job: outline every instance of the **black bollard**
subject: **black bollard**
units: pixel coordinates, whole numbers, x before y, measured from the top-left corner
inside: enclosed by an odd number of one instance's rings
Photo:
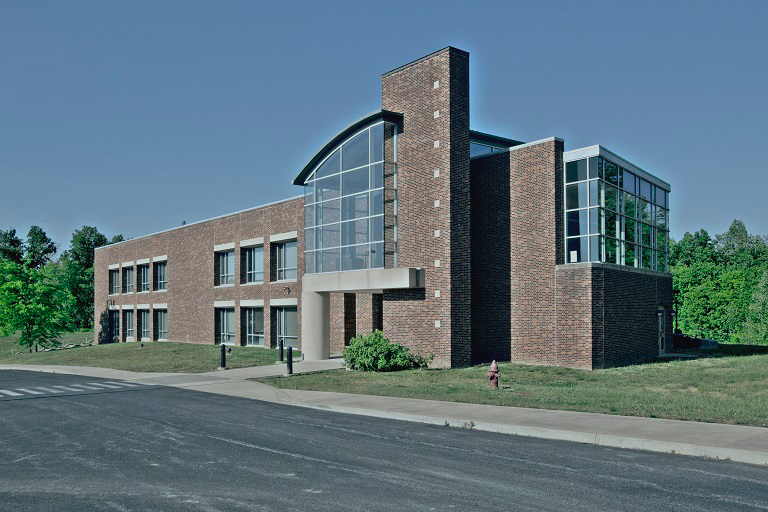
[[[284,361],[284,344],[283,340],[280,340],[278,343],[279,355],[279,360],[280,362]]]
[[[226,348],[223,342],[220,346],[221,351],[220,362],[220,367],[222,368],[226,368]]]
[[[292,347],[288,345],[287,350],[287,374],[289,375],[293,374],[293,366]]]

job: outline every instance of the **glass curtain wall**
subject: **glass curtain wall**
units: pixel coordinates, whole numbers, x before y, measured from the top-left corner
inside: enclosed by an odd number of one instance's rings
[[[305,273],[333,272],[384,267],[385,195],[385,176],[395,175],[396,169],[395,161],[385,161],[385,138],[394,140],[396,136],[396,126],[383,122],[365,129],[344,142],[317,167],[305,184]],[[394,225],[394,219],[387,219],[387,225]]]
[[[611,263],[668,272],[669,209],[668,192],[615,163],[600,156],[565,163],[566,263],[594,261]]]

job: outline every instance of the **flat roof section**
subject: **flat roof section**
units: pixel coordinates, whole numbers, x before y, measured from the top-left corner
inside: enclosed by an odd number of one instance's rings
[[[671,193],[671,185],[667,182],[646,171],[600,145],[595,145],[587,147],[564,152],[564,162],[572,161],[595,156],[601,156],[611,160],[639,176]]]
[[[176,230],[185,228],[199,224],[232,216],[270,206],[299,199],[303,199],[303,194],[298,196],[263,204],[255,207],[249,208],[234,212],[221,215],[175,227],[144,235],[96,248],[95,250],[110,247],[133,241]]]

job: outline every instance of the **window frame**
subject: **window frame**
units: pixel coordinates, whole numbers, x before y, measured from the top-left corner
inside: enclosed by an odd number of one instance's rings
[[[229,346],[235,346],[235,331],[234,308],[230,307],[225,308],[216,308],[216,314],[219,318],[217,324],[217,340],[219,344]],[[227,329],[231,324],[231,332]],[[231,323],[230,320],[230,312],[231,314]]]
[[[142,264],[137,266],[137,292],[140,293],[149,292],[151,287],[150,274],[150,264]]]
[[[262,244],[257,246],[254,246],[243,248],[242,255],[243,253],[242,263],[244,266],[245,284],[259,284],[264,282],[264,248]],[[260,263],[261,270],[256,269],[258,263]],[[260,253],[260,258],[256,255]]]
[[[297,349],[298,347],[298,310],[297,306],[280,306],[275,308],[275,312],[276,324],[275,328],[276,336],[276,340],[279,347],[279,343],[282,339],[284,347],[291,346]],[[290,335],[285,333],[285,331],[287,324],[286,318],[289,311],[293,311],[296,315],[296,335]],[[295,343],[286,343],[287,340],[295,340]]]
[[[217,282],[216,286],[233,286],[235,283],[235,252],[233,248],[232,250],[222,251],[215,252],[218,263],[218,267]],[[230,256],[231,258],[231,266],[230,263]]]
[[[122,292],[120,278],[120,269],[109,269],[109,277],[108,275],[109,283],[109,291],[108,295],[118,295]]]
[[[669,249],[668,239],[670,226],[669,191],[642,176],[634,166],[627,167],[599,153],[564,162],[562,178],[564,260],[565,264],[596,262],[606,262],[608,246],[616,246],[617,265],[668,272],[667,264]],[[597,235],[591,229],[587,233],[568,237],[569,219],[574,212],[589,210],[590,228],[592,212],[596,204],[602,213],[602,218]],[[568,182],[567,170],[573,162],[586,161],[586,169],[592,169],[592,159],[596,160],[595,169],[616,168],[616,184],[608,181],[607,171],[595,173],[588,171],[586,178]],[[568,208],[568,187],[587,183],[585,191],[587,195],[583,202],[579,196],[577,203],[582,203],[576,208]],[[582,250],[586,246],[586,253],[580,255],[580,261],[570,262],[569,245],[577,243]],[[642,180],[650,184],[650,200],[644,199],[639,188]],[[608,236],[607,220],[616,217],[616,231],[611,230],[613,236]],[[615,202],[607,201],[608,194],[611,190],[616,194]],[[650,230],[643,236],[640,231],[644,223]],[[666,242],[663,249],[656,246],[659,238]],[[630,234],[627,228],[631,221],[636,231]],[[594,244],[590,236],[599,236],[598,244]],[[591,196],[596,192],[599,196],[594,202]],[[648,204],[643,214],[643,202]],[[624,183],[625,176],[632,184]],[[642,240],[648,240],[651,244],[645,245]],[[633,206],[631,212],[624,206]],[[598,182],[594,188],[591,182]]]
[[[275,249],[276,281],[296,281],[298,278],[298,242],[295,238],[294,240],[287,240],[275,243]],[[292,244],[295,245],[294,253],[296,260],[293,262],[294,266],[288,266],[287,257],[288,252],[287,249],[288,244]]]
[[[153,291],[165,291],[168,289],[167,276],[167,261],[162,261],[160,262],[153,262]],[[162,268],[161,272],[158,270]]]
[[[154,323],[155,341],[168,341],[168,325],[167,327],[168,316],[167,309],[153,309],[154,317]],[[161,316],[164,319],[160,320]]]
[[[122,285],[123,293],[135,293],[135,266],[128,267],[122,267]],[[130,273],[130,278],[127,277]]]
[[[254,347],[265,347],[265,342],[264,335],[265,331],[264,324],[264,307],[243,307],[244,315],[244,320],[245,346]],[[257,313],[261,313],[261,329],[259,332],[256,328]]]

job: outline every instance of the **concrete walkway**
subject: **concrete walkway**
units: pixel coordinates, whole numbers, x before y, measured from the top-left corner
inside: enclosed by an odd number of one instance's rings
[[[285,371],[283,364],[197,374],[178,374],[139,373],[90,367],[18,365],[4,364],[0,369],[26,370],[61,373],[137,381],[205,392],[338,412],[527,436],[627,448],[731,460],[739,462],[768,465],[768,429],[763,428],[564,411],[483,405],[341,393],[276,389],[247,379],[282,375]],[[340,359],[315,362],[298,362],[294,364],[294,373],[314,372],[343,367]]]

